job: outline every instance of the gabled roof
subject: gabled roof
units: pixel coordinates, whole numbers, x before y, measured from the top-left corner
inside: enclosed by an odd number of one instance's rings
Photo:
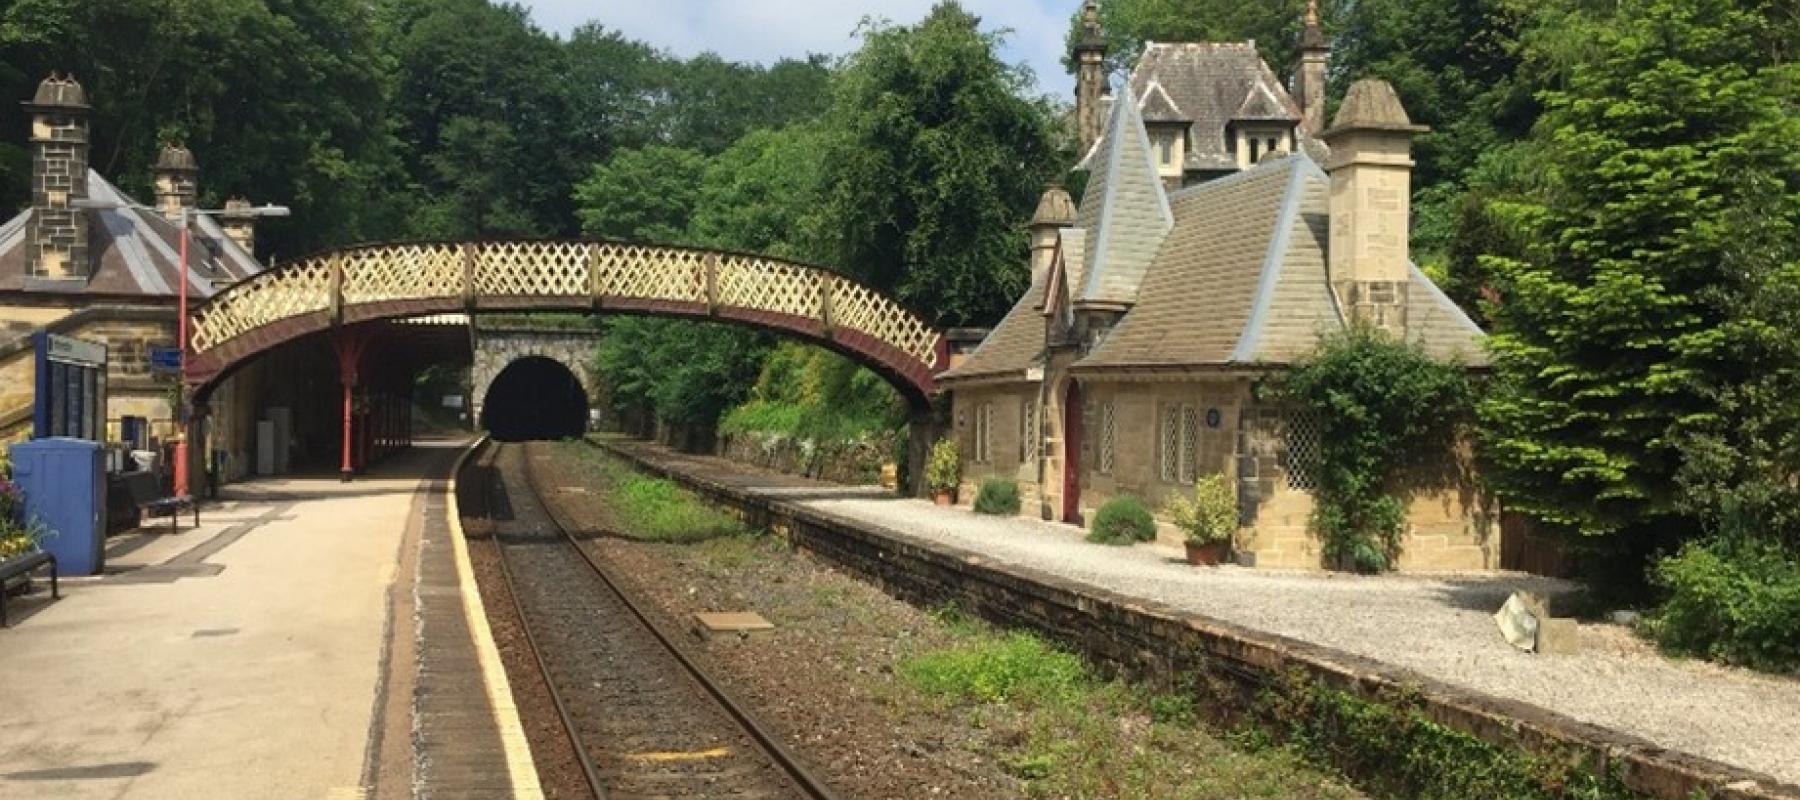
[[[1153,121],[1181,121],[1190,123],[1188,157],[1184,166],[1191,170],[1236,169],[1237,163],[1227,144],[1226,129],[1233,121],[1256,120],[1300,121],[1300,108],[1258,53],[1253,42],[1223,43],[1149,43],[1142,53],[1127,85],[1137,95],[1145,98],[1144,118]],[[1178,116],[1164,114],[1162,95]]]
[[[1179,106],[1159,81],[1152,80],[1146,88],[1139,104],[1141,117],[1147,122],[1171,122],[1188,123],[1192,121]]]
[[[1024,379],[1026,370],[1041,362],[1045,344],[1046,325],[1040,311],[1049,277],[1040,276],[1002,320],[960,366],[939,376],[940,381],[951,382],[984,378]]]
[[[1294,363],[1315,349],[1319,335],[1345,326],[1327,271],[1329,179],[1311,158],[1298,154],[1270,159],[1247,171],[1180,191],[1171,199],[1177,221],[1145,278],[1137,302],[1099,346],[1074,365],[1074,369],[1241,367],[1281,366]],[[1483,333],[1416,268],[1408,296],[1408,335],[1434,357],[1478,367],[1487,363],[1481,344]]]
[[[1129,304],[1135,299],[1140,281],[1174,220],[1153,155],[1149,138],[1138,112],[1137,100],[1128,86],[1115,106],[1107,134],[1095,155],[1092,172],[1077,214],[1076,226],[1085,231],[1085,263],[1079,282],[1070,282],[1076,303]]]
[[[25,240],[32,212],[28,209],[0,226],[0,290],[39,291],[61,295],[98,294],[121,296],[173,297],[178,293],[180,274],[178,227],[154,211],[129,208],[87,210],[89,226],[89,255],[94,268],[91,280],[52,285],[26,279],[30,259]],[[229,285],[263,271],[262,265],[225,234],[215,220],[201,215],[194,222],[190,244],[190,295],[201,300]],[[89,197],[99,202],[123,205],[137,203],[91,169],[88,175]]]

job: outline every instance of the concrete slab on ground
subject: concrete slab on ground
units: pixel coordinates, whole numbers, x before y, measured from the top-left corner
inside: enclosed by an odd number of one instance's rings
[[[173,535],[154,530],[113,540],[107,575],[66,581],[60,603],[32,598],[19,604],[21,624],[0,633],[0,676],[4,676],[6,703],[0,727],[0,798],[312,798],[361,796],[389,624],[388,591],[396,580],[402,539],[424,474],[454,457],[455,447],[447,443],[398,455],[374,474],[347,486],[333,478],[256,481],[227,487],[223,504],[202,511],[202,526]]]

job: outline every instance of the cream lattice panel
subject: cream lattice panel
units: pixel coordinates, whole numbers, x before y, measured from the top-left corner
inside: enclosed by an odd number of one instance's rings
[[[420,243],[363,248],[322,256],[259,275],[218,295],[195,317],[193,344],[202,353],[255,329],[301,315],[331,309],[333,263],[341,264],[343,301],[347,305],[399,300],[441,299],[463,294],[466,261],[472,258],[474,295],[501,297],[583,298],[594,292],[603,298],[708,303],[709,271],[719,306],[820,319],[828,292],[834,327],[864,333],[927,365],[933,361],[939,336],[922,320],[878,292],[819,269],[760,257],[621,243],[540,242],[499,242],[471,244]]]
[[[927,364],[932,363],[939,335],[922,320],[888,298],[865,286],[845,280],[833,281],[833,308],[834,322],[837,326],[860,331],[888,344]]]
[[[253,282],[236,287],[216,297],[194,319],[191,334],[192,348],[202,352],[260,327],[305,314],[326,310],[331,304],[331,267],[327,256],[298,263],[260,275]]]
[[[475,245],[475,292],[484,296],[580,297],[589,293],[588,269],[588,247],[579,243],[545,242],[507,242]]]
[[[462,282],[462,249],[456,244],[430,243],[354,250],[343,253],[344,283],[344,302],[351,304],[400,299],[419,299],[453,297],[460,295]]]
[[[786,263],[736,255],[720,258],[717,282],[720,306],[772,312],[814,319],[819,319],[824,278],[822,271]]]

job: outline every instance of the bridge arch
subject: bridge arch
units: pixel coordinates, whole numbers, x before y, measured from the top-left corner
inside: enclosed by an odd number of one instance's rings
[[[188,380],[202,398],[231,370],[273,348],[312,334],[371,322],[447,313],[554,311],[633,314],[716,321],[765,330],[841,352],[891,382],[917,411],[927,410],[936,391],[935,375],[949,364],[942,335],[920,317],[882,293],[824,268],[768,257],[697,248],[609,241],[505,241],[497,242],[423,242],[371,245],[327,253],[265,272],[218,293],[193,315]]]

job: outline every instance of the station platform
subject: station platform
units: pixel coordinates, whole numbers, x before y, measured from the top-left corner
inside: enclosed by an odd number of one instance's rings
[[[494,692],[482,658],[486,629],[470,624],[447,511],[447,481],[465,442],[439,440],[395,455],[352,484],[330,476],[246,482],[225,488],[221,501],[203,508],[201,526],[170,533],[159,525],[109,540],[105,575],[64,579],[60,602],[40,592],[14,603],[14,627],[0,631],[0,798],[412,798],[433,765],[453,764],[458,788],[439,796],[515,796],[515,774],[529,771],[529,755],[507,741],[518,725],[507,694]],[[468,742],[465,755],[440,752],[442,739]]]

